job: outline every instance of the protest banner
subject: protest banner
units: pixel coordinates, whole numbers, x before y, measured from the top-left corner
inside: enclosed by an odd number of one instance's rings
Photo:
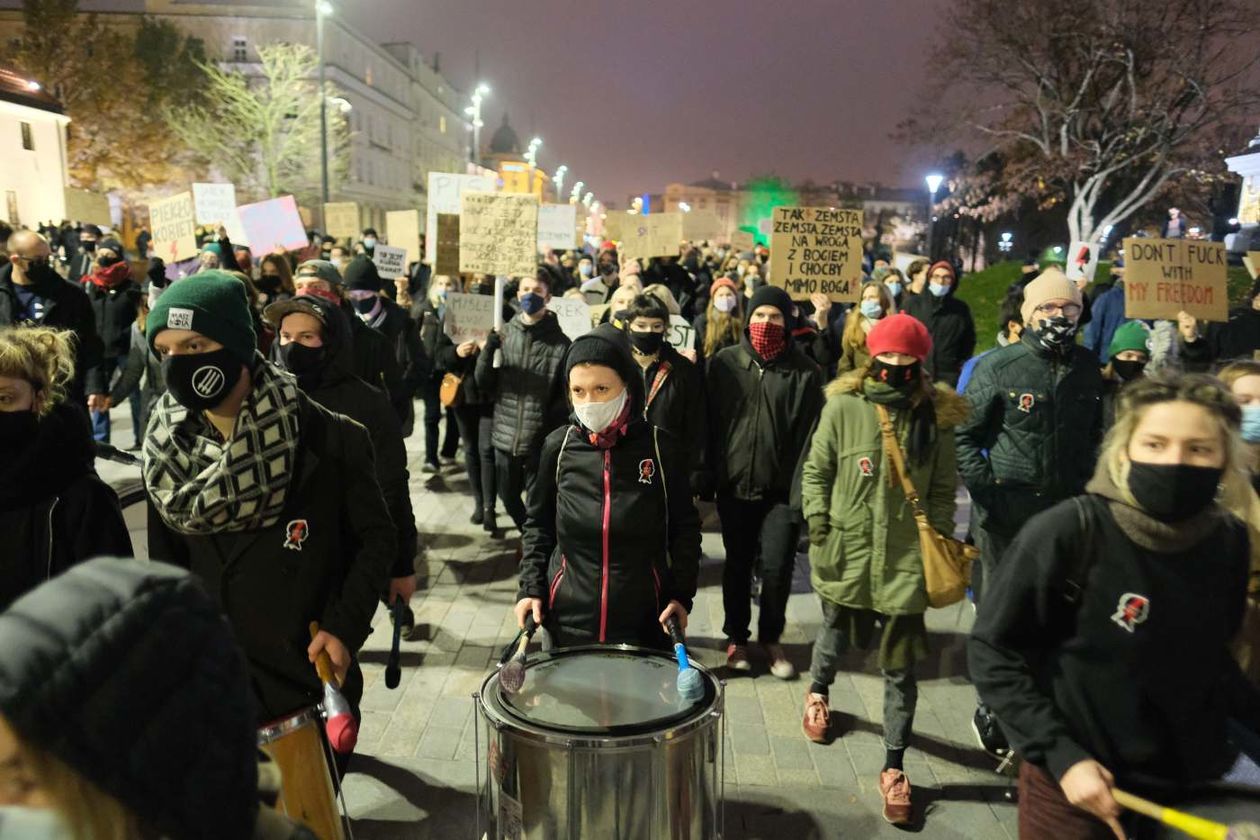
[[[490,176],[430,172],[428,176],[428,185],[426,227],[427,233],[425,259],[430,265],[436,265],[436,234],[439,214],[452,214],[457,215],[461,213],[461,197],[464,191],[491,192],[495,191],[495,179]]]
[[[459,274],[460,222],[459,214],[448,214],[444,213],[437,216],[437,226],[436,259],[433,265],[433,274],[438,275],[454,276]]]
[[[1081,241],[1074,241],[1068,251],[1068,258],[1065,272],[1068,279],[1074,281],[1083,280],[1087,283],[1093,282],[1099,259],[1100,246],[1096,243],[1088,243]]]
[[[538,222],[537,244],[540,251],[573,249],[576,245],[577,209],[576,205],[564,204],[544,204],[539,207]]]
[[[406,275],[407,253],[406,248],[377,244],[373,250],[373,261],[381,277],[388,281]]]
[[[257,257],[280,249],[287,250],[300,250],[308,247],[309,243],[294,197],[289,195],[237,207],[237,215],[250,247]]]
[[[774,209],[770,245],[771,256],[769,282],[788,291],[793,300],[808,300],[811,294],[822,293],[837,302],[857,302],[862,282],[862,237],[863,213],[859,210],[824,208],[780,207]]]
[[[1184,311],[1200,320],[1224,322],[1228,317],[1227,267],[1224,243],[1181,239],[1127,238],[1122,242],[1125,259],[1124,293],[1125,297],[1125,317],[1135,319],[1176,319],[1179,312]]]
[[[683,213],[662,213],[657,214],[630,216],[623,226],[620,253],[624,259],[636,258],[646,261],[649,257],[662,256],[678,256],[683,238]]]
[[[196,226],[194,204],[191,192],[187,191],[149,204],[152,241],[152,255],[171,263],[195,257],[198,252],[195,230]]]
[[[108,226],[113,224],[107,195],[65,187],[64,192],[65,209],[64,218],[74,222],[88,223]]]
[[[669,327],[666,334],[666,341],[677,350],[695,349],[696,332],[694,328],[686,319],[679,315],[671,315]]]
[[[625,213],[617,212],[609,212],[603,220],[603,236],[605,240],[616,242],[620,242],[623,237],[623,233],[629,221],[632,217]]]
[[[693,210],[683,214],[683,238],[691,242],[712,241],[718,240],[722,234],[722,226],[716,212],[711,210]]]
[[[483,341],[494,326],[495,318],[495,299],[492,295],[449,293],[446,300],[445,308],[444,329],[446,334],[456,346],[469,341]]]
[[[751,232],[742,230],[737,230],[732,234],[731,241],[732,248],[737,252],[748,252],[753,250],[756,245],[755,235]]]
[[[591,331],[592,326],[592,320],[591,308],[584,300],[557,297],[552,299],[547,303],[547,308],[555,313],[563,332],[571,341]]]
[[[525,194],[482,192],[464,192],[461,197],[459,271],[509,276],[534,276],[537,268],[537,226],[539,202],[537,196]]]
[[[915,262],[921,260],[930,264],[930,261],[924,255],[896,252],[893,256],[893,266],[903,273],[907,275],[905,279],[907,283],[911,280],[908,275],[910,265]]]
[[[325,233],[338,239],[357,239],[360,234],[360,213],[358,204],[353,202],[324,203],[324,223]]]
[[[199,183],[193,182],[192,187],[196,224],[216,227],[221,225],[226,226],[235,214],[236,196],[234,183]]]
[[[1243,264],[1250,276],[1253,280],[1260,279],[1260,251],[1252,251],[1245,254],[1242,259]]]
[[[406,249],[410,255],[417,255],[421,254],[420,241],[419,210],[386,211],[386,237],[390,245]],[[418,255],[413,258],[419,259]]]

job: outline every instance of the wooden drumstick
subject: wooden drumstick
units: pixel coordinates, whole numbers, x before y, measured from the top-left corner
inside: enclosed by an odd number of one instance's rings
[[[1159,805],[1119,789],[1112,789],[1112,795],[1118,804],[1132,811],[1142,814],[1198,840],[1249,840],[1260,836],[1260,828],[1253,823],[1236,823],[1229,825],[1212,821]]]
[[[339,690],[339,684],[336,678],[332,661],[326,650],[322,648],[316,656],[315,665],[316,671],[323,685],[323,711],[325,718],[325,731],[329,742],[335,752],[347,754],[352,752],[357,742],[358,722],[355,718],[349,704]],[[312,621],[308,627],[313,641],[320,631],[319,622]]]

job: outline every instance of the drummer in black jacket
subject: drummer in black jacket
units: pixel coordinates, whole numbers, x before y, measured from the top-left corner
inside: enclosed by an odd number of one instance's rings
[[[590,643],[628,643],[668,648],[663,622],[675,614],[684,628],[696,589],[700,547],[699,521],[691,496],[685,460],[673,436],[642,421],[643,381],[622,331],[605,324],[574,341],[565,359],[566,381],[573,412],[570,423],[550,433],[543,445],[539,472],[529,498],[516,617],[521,626],[529,612],[547,630],[555,647]]]

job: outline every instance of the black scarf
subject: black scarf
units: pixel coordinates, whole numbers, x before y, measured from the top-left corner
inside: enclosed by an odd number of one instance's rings
[[[869,379],[863,380],[863,394],[871,402],[910,412],[910,420],[907,451],[908,458],[913,463],[922,465],[930,455],[936,438],[936,418],[933,400],[922,392],[923,384],[918,380],[898,388]]]

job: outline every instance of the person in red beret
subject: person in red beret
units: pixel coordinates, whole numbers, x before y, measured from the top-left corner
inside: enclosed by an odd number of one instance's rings
[[[827,399],[802,470],[802,503],[809,530],[812,585],[821,602],[824,619],[814,646],[809,687],[805,695],[803,729],[807,738],[823,744],[840,734],[831,729],[828,694],[846,647],[867,648],[878,643],[880,668],[885,680],[884,739],[886,758],[879,780],[886,820],[896,825],[912,821],[911,788],[902,763],[910,739],[917,698],[915,664],[927,655],[928,637],[923,618],[928,605],[917,524],[881,429],[881,414],[886,414],[900,454],[931,525],[945,535],[953,535],[957,473],[953,429],[967,416],[968,402],[944,385],[933,386],[924,375],[923,364],[933,346],[925,325],[909,315],[897,314],[881,319],[867,335],[870,362],[835,379],[826,389]]]

